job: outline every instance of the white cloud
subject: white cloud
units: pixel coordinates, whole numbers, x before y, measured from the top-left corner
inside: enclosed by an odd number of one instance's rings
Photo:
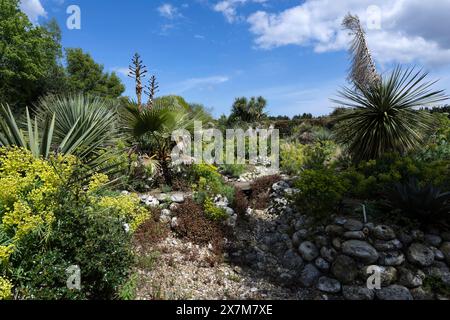
[[[120,75],[126,77],[129,75],[129,68],[127,67],[115,67],[111,69],[114,73],[115,72]]]
[[[180,16],[180,14],[177,8],[171,4],[166,3],[164,4],[163,4],[157,8],[158,11],[161,16],[168,19],[173,19]]]
[[[209,76],[211,77],[191,78],[176,84],[172,90],[177,93],[181,93],[195,89],[200,90],[209,90],[213,89],[217,85],[222,84],[229,81],[231,79],[227,76]]]
[[[47,13],[41,3],[40,0],[21,0],[20,3],[20,8],[29,18],[32,23],[36,24],[38,21],[39,17],[46,17]]]
[[[313,47],[316,52],[323,52],[347,49],[349,37],[347,31],[342,29],[341,24],[343,17],[349,12],[359,15],[365,26],[370,20],[370,13],[366,10],[371,6],[375,5],[380,8],[381,18],[381,29],[369,29],[367,35],[370,48],[379,62],[399,62],[406,63],[418,61],[428,65],[440,65],[450,63],[450,20],[447,15],[450,10],[450,0],[342,0],[338,1],[326,0],[306,0],[301,4],[278,13],[269,13],[265,11],[258,11],[249,16],[247,20],[250,25],[251,32],[256,36],[255,42],[258,47],[266,49],[288,45],[295,45]]]
[[[221,12],[225,17],[229,23],[232,23],[239,20],[243,19],[244,18],[240,15],[239,15],[237,11],[237,7],[251,2],[256,3],[264,3],[268,0],[223,0],[216,3],[213,8],[215,12]]]

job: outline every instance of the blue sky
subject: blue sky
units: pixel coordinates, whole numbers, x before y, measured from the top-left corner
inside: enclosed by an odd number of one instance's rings
[[[63,30],[63,47],[80,47],[104,65],[106,71],[116,71],[127,86],[126,95],[134,97],[132,80],[125,75],[133,53],[139,52],[150,71],[158,77],[161,89],[160,95],[177,94],[184,96],[189,102],[201,103],[211,108],[216,116],[228,112],[235,97],[263,95],[268,101],[269,114],[293,115],[308,112],[318,115],[331,113],[333,106],[329,99],[334,97],[339,87],[346,84],[346,74],[349,63],[346,51],[349,36],[339,27],[343,16],[350,11],[357,13],[368,27],[368,40],[379,68],[386,72],[394,63],[417,64],[429,70],[433,78],[440,78],[439,89],[450,89],[450,50],[449,19],[445,16],[450,10],[450,0],[431,0],[427,1],[409,0],[233,0],[129,0],[125,1],[111,0],[22,0],[22,8],[36,24],[55,17]],[[66,23],[68,16],[66,10],[69,5],[78,5],[81,10],[81,30],[67,30]],[[373,5],[380,10],[373,16]],[[376,17],[378,25],[371,24]]]

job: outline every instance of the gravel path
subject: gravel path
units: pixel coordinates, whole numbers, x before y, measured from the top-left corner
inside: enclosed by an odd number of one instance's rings
[[[264,252],[261,256],[262,259],[269,260],[276,264],[275,258],[265,251],[268,247],[263,242],[265,232],[273,232],[270,230],[276,229],[276,220],[265,211],[254,210],[245,220],[238,223],[235,232],[237,238],[230,242],[222,263],[214,263],[214,257],[209,247],[203,247],[175,238],[173,234],[153,248],[149,254],[141,256],[141,262],[137,271],[139,275],[137,298],[145,300],[150,299],[183,299],[204,300],[208,299],[217,300],[248,299],[254,300],[275,299],[315,299],[315,293],[302,289],[285,287],[277,282],[270,271],[270,263],[265,263],[263,268],[255,267],[254,263],[258,264],[258,257],[254,262],[251,253],[255,251]]]

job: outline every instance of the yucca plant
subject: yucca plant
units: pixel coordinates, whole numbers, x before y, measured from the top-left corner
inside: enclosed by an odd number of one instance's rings
[[[429,106],[448,99],[443,90],[437,92],[431,88],[436,82],[425,81],[427,73],[409,68],[405,70],[398,66],[389,76],[382,76],[380,81],[368,86],[354,82],[355,88],[344,88],[339,94],[341,99],[333,99],[335,103],[349,108],[346,112],[336,117],[337,125],[335,132],[337,140],[347,147],[354,160],[358,162],[363,160],[378,159],[383,153],[396,152],[403,154],[418,147],[424,140],[425,135],[433,129],[433,123],[432,118],[428,112],[416,110],[420,107]]]
[[[117,128],[117,106],[114,101],[98,97],[76,94],[74,95],[50,95],[40,100],[36,107],[36,114],[38,121],[41,125],[45,123],[46,119],[54,115],[55,119],[54,138],[53,143],[58,146],[69,136],[68,142],[80,140],[81,148],[71,148],[70,153],[75,152],[77,156],[84,159],[90,156],[106,146],[112,145],[119,135]]]
[[[18,122],[8,106],[0,106],[0,146],[18,146],[31,151],[34,156],[47,158],[52,153],[59,153],[67,155],[75,155],[89,168],[107,172],[114,169],[107,164],[113,155],[106,152],[98,153],[104,148],[111,144],[118,135],[116,127],[116,112],[108,101],[97,98],[87,97],[80,95],[72,96],[52,96],[42,99],[37,107],[36,115],[33,120],[27,108],[25,123]]]
[[[348,30],[353,37],[349,52],[352,58],[352,64],[349,76],[349,79],[354,83],[356,83],[360,86],[368,87],[378,83],[381,81],[381,77],[378,73],[371,53],[368,47],[366,39],[366,34],[357,15],[347,14],[344,19],[342,24],[344,28]]]

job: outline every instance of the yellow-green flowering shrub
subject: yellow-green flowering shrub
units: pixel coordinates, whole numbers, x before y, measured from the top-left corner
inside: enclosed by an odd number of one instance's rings
[[[39,280],[42,274],[39,265],[27,264],[26,260],[35,261],[32,255],[36,254],[36,260],[40,257],[52,257],[52,249],[42,252],[41,242],[46,241],[46,245],[50,247],[49,240],[57,235],[74,237],[71,241],[53,241],[55,246],[62,245],[61,252],[66,252],[66,248],[72,244],[68,242],[85,241],[84,230],[93,229],[89,244],[101,245],[101,234],[96,235],[97,229],[104,233],[107,227],[112,230],[111,237],[121,238],[116,233],[124,230],[124,223],[128,224],[131,231],[136,230],[139,225],[149,218],[149,211],[140,205],[140,199],[135,195],[118,195],[104,188],[109,181],[108,176],[101,174],[94,174],[86,187],[83,179],[77,179],[78,173],[83,168],[75,157],[58,155],[52,156],[47,160],[33,157],[30,152],[17,148],[0,148],[0,231],[2,236],[0,244],[0,276],[2,280],[0,284],[0,297],[8,298],[13,287],[27,297],[27,288],[24,292],[23,285],[16,283],[23,280],[14,278],[14,273],[9,273],[18,264],[24,272],[28,272],[39,279],[31,279],[33,288],[39,288]],[[75,209],[74,223],[66,227],[68,232],[59,232],[55,230],[66,224],[72,218],[70,214],[64,215],[60,212]],[[76,249],[80,252],[87,252],[88,256],[95,256],[98,251],[88,252],[95,247],[88,246]],[[85,223],[83,230],[77,232],[81,222]],[[119,244],[124,251],[127,243]],[[68,261],[77,258],[69,255]]]
[[[117,216],[127,222],[130,226],[130,230],[134,232],[138,227],[150,217],[150,213],[147,209],[140,205],[140,200],[138,196],[134,194],[124,194],[111,196],[103,195],[99,192],[109,181],[108,175],[100,174],[95,174],[89,183],[88,189],[88,193],[91,198],[93,203],[96,203],[97,209],[100,211],[114,212]]]
[[[192,171],[193,179],[196,182],[193,186],[194,194],[194,198],[196,202],[205,206],[205,202],[208,198],[212,199],[214,196],[219,195],[226,197],[230,203],[234,203],[235,194],[235,190],[233,186],[227,184],[224,180],[222,176],[218,171],[218,168],[212,165],[208,164],[197,164],[192,167]]]
[[[207,197],[204,202],[203,207],[204,205],[204,211],[207,218],[214,221],[218,221],[225,220],[228,216],[224,208],[217,207],[214,203],[212,199],[209,197]]]
[[[0,218],[1,226],[4,231],[10,238],[13,244],[19,241],[23,237],[39,227],[43,225],[48,227],[53,221],[53,211],[57,205],[55,196],[59,189],[64,183],[65,179],[71,175],[73,166],[76,161],[74,157],[69,156],[67,157],[57,156],[51,157],[48,161],[43,159],[36,159],[26,150],[15,148],[0,148],[0,193]],[[0,249],[0,256],[5,255],[6,252],[12,253],[13,246],[9,246],[7,251],[5,248]]]
[[[103,209],[108,209],[108,212],[112,211],[116,213],[119,217],[123,219],[129,223],[131,231],[135,231],[138,227],[150,217],[149,211],[140,205],[140,198],[136,195],[121,195],[119,196],[108,196],[100,197],[97,204],[98,208]]]
[[[98,191],[103,187],[109,182],[109,179],[107,175],[103,174],[98,174],[98,173],[92,176],[88,185],[88,193],[92,194]]]
[[[8,245],[0,245],[0,265],[7,263],[9,258],[13,252],[14,250],[14,245],[10,245],[12,244]]]
[[[306,146],[300,143],[282,143],[280,146],[280,165],[282,170],[289,174],[298,174],[303,167],[306,159],[304,154]]]
[[[12,290],[13,286],[12,285],[8,280],[1,277],[0,278],[0,300],[6,300],[11,298],[12,294]]]

